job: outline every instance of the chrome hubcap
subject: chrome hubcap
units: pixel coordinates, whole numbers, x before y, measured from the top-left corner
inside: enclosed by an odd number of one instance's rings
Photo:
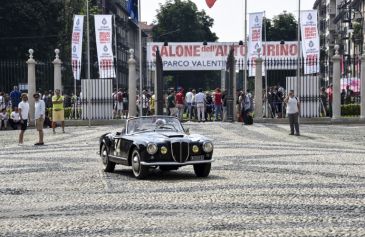
[[[135,175],[139,175],[140,171],[140,166],[139,157],[137,153],[134,153],[132,159],[132,168]]]
[[[107,152],[105,147],[104,145],[102,152],[102,159],[104,164],[108,163],[107,162]]]

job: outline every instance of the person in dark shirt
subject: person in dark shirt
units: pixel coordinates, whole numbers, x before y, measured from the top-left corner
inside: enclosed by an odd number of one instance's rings
[[[12,106],[13,111],[15,107],[18,107],[19,102],[20,104],[21,99],[21,95],[20,91],[19,91],[17,86],[14,86],[13,90],[10,94],[10,98]]]

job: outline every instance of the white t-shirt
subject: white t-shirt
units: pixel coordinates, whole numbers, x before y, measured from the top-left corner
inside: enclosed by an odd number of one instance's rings
[[[205,99],[205,94],[201,92],[199,92],[199,93],[195,95],[195,101],[197,104],[202,103],[204,103]]]
[[[24,102],[25,101],[21,101],[18,106],[19,109],[21,109],[21,117],[23,120],[27,120],[28,119],[29,111],[29,105],[28,101]]]
[[[5,107],[5,98],[4,97],[0,95],[0,110],[4,109]]]
[[[42,114],[43,120],[45,117],[45,104],[43,100],[39,100],[38,103],[36,100],[35,105],[35,119],[39,119]]]
[[[189,92],[186,93],[185,98],[186,102],[188,103],[192,103],[193,99],[193,93],[189,91]]]
[[[18,112],[13,111],[10,116],[10,118],[16,122],[20,120],[20,116]]]
[[[298,105],[297,105],[299,101],[298,100],[296,97],[289,97],[289,99],[287,103],[287,114],[294,114],[298,112],[299,112],[298,109]]]

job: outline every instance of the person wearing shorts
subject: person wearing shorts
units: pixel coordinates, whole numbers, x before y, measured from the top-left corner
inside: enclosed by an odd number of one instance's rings
[[[26,93],[24,93],[21,95],[22,101],[19,103],[18,107],[20,118],[20,124],[21,130],[19,136],[19,145],[23,145],[23,143],[24,133],[27,128],[28,119],[29,115],[29,108],[28,97]]]
[[[44,145],[43,136],[44,138],[43,128],[45,116],[45,102],[42,100],[40,100],[40,95],[37,93],[33,95],[33,96],[35,100],[35,122],[36,130],[37,130],[39,134],[39,138],[38,142],[33,145],[39,146],[37,145]]]

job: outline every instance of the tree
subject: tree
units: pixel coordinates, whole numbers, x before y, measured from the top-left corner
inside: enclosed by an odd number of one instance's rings
[[[266,24],[267,40],[268,41],[282,41],[280,40],[288,41],[292,41],[297,40],[297,29],[298,25],[296,20],[293,14],[285,12],[283,12],[283,13],[276,16],[271,20],[269,19],[265,19]]]
[[[215,42],[218,38],[215,33],[212,33],[210,29],[213,25],[214,21],[215,20],[206,15],[205,11],[198,11],[196,4],[189,0],[188,1],[176,0],[168,0],[164,5],[160,5],[160,8],[157,12],[157,20],[156,25],[152,31],[153,40],[156,41],[183,42],[193,42],[206,41]]]
[[[65,59],[70,59],[70,54],[71,34],[74,14],[81,14],[85,15],[86,11],[85,7],[87,0],[34,0],[30,1],[26,0],[14,0],[10,1],[4,1],[0,7],[0,54],[2,59],[17,58],[21,58],[25,59],[29,48],[35,49],[35,57],[38,59],[50,59],[54,58],[54,49],[58,47],[61,51],[61,57]],[[90,13],[97,13],[97,0],[88,0],[90,5]]]
[[[157,12],[157,21],[155,21],[156,26],[153,28],[152,33],[153,40],[159,42],[201,42],[205,41],[210,42],[214,42],[219,38],[209,29],[213,26],[214,20],[205,13],[205,11],[198,11],[196,4],[189,0],[188,1],[176,0],[168,0],[164,5],[160,5],[160,8]],[[165,87],[176,87],[180,86],[187,87],[192,87],[196,88],[201,87],[205,89],[212,89],[220,86],[220,72],[198,71],[182,71],[180,72],[165,72],[165,76],[169,79],[165,81]]]

